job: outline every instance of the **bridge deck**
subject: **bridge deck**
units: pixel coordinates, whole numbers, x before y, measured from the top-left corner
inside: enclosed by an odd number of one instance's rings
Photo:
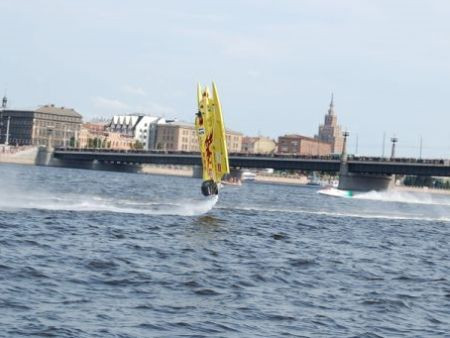
[[[61,160],[72,161],[98,161],[108,163],[154,164],[185,165],[201,165],[200,154],[185,153],[181,152],[177,153],[147,152],[128,152],[64,150],[58,149],[54,153],[54,157]],[[348,166],[349,172],[355,173],[374,174],[386,174],[444,176],[450,176],[450,166],[447,161],[439,160],[432,160],[424,161],[409,159],[397,159],[393,161],[376,158],[353,158],[348,161]],[[286,156],[287,157],[235,154],[230,154],[230,166],[237,168],[272,168],[278,170],[303,170],[307,171],[338,172],[340,167],[340,160],[327,158],[322,158]]]

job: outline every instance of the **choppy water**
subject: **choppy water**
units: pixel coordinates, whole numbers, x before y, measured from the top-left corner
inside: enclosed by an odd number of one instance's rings
[[[200,181],[195,179],[64,169],[0,165],[0,337],[45,336],[68,337],[265,337],[294,336],[317,337],[421,337],[450,336],[450,196],[400,193],[368,193],[353,199],[336,198],[317,194],[314,188],[247,184],[240,187],[224,187],[219,200],[201,198]]]

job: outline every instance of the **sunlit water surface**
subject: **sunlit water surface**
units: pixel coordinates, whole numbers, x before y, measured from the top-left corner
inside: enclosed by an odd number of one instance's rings
[[[338,198],[318,194],[316,189],[306,187],[245,184],[241,187],[224,186],[219,198],[204,199],[200,193],[200,179],[36,167],[0,165],[0,336],[19,337],[34,335],[64,337],[172,337],[177,336],[216,337],[254,337],[305,336],[428,337],[450,335],[450,196],[406,193],[368,193],[352,198]]]

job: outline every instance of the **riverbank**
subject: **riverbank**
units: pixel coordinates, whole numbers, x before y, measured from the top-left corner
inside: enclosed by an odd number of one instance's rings
[[[194,177],[194,171],[193,167],[185,166],[158,165],[144,164],[138,172],[143,174],[162,175],[169,176],[173,176]]]
[[[193,167],[185,166],[154,165],[147,165],[143,165],[139,172],[145,174],[175,176],[194,177],[194,171]],[[306,176],[299,175],[283,176],[264,174],[257,174],[253,182],[258,183],[283,184],[281,185],[305,185],[309,182]]]
[[[265,175],[257,174],[254,182],[259,183],[281,184],[284,185],[305,185],[309,182],[306,176],[279,176],[271,175],[263,174]]]
[[[0,145],[0,163],[22,164],[25,165],[35,165],[38,153],[38,147],[29,146],[23,147],[19,147],[4,145]]]

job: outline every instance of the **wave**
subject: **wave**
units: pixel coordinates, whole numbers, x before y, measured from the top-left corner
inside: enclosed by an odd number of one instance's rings
[[[370,214],[356,213],[346,212],[324,211],[305,210],[297,209],[274,208],[260,207],[256,206],[240,207],[230,207],[222,206],[217,209],[222,209],[242,211],[272,212],[300,214],[322,215],[326,216],[343,218],[341,217],[347,217],[369,219],[380,219],[403,220],[433,221],[450,222],[450,217],[431,217],[416,215],[415,216],[408,214],[386,214],[382,215],[378,214]]]
[[[0,209],[5,210],[32,209],[72,211],[92,211],[152,215],[198,216],[207,213],[214,207],[218,200],[218,196],[214,196],[202,199],[188,199],[168,202],[162,201],[150,201],[152,202],[119,199],[105,198],[96,196],[90,197],[79,195],[57,195],[51,196],[43,194],[32,194],[24,195],[20,194],[20,196],[11,196],[0,198]]]
[[[337,197],[351,198],[363,200],[371,200],[385,202],[417,204],[429,205],[450,206],[450,196],[434,196],[430,193],[422,192],[407,192],[395,190],[383,191],[358,192],[352,193],[348,191],[339,190],[335,188],[329,188],[317,191],[319,194]]]
[[[383,191],[382,192],[372,191],[365,193],[357,194],[353,197],[357,199],[374,200],[388,202],[406,203],[413,204],[437,205],[446,206],[450,206],[450,198],[447,196],[438,196],[441,198],[435,198],[432,194],[424,192],[420,192],[416,193],[399,191],[393,190]]]

